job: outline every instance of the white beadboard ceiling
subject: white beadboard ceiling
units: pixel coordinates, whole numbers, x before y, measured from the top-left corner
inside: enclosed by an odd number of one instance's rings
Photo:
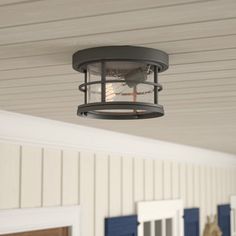
[[[53,119],[132,134],[227,152],[236,153],[236,4],[235,0],[120,0],[0,0],[0,109]],[[83,96],[77,89],[83,77],[73,70],[71,64],[71,57],[74,52],[83,48],[106,45],[135,45],[151,47],[166,51],[170,56],[170,69],[159,76],[164,88],[160,95],[160,103],[164,105],[166,114],[163,118],[146,120],[128,121],[112,121],[83,119],[76,116],[77,105],[83,103]]]

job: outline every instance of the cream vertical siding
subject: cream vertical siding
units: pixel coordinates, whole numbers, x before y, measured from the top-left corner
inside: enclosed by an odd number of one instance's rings
[[[231,195],[236,194],[236,168],[231,166],[224,166],[204,165],[165,160],[146,159],[135,156],[127,156],[112,153],[65,150],[47,147],[1,143],[0,148],[0,209],[10,208],[70,205],[81,205],[81,224],[82,236],[104,236],[104,218],[108,216],[114,216],[134,214],[136,209],[135,205],[137,201],[149,200],[174,199],[181,197],[185,203],[185,207],[201,207],[201,228],[204,223],[207,214],[215,214],[217,204],[228,203]]]

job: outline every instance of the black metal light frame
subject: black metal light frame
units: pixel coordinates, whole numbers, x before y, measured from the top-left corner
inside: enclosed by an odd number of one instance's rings
[[[80,91],[84,92],[84,104],[78,106],[77,116],[80,116],[101,119],[116,119],[120,120],[127,119],[141,119],[159,117],[164,115],[164,111],[163,106],[158,104],[158,92],[162,90],[162,86],[158,82],[158,73],[162,72],[168,69],[169,64],[168,60],[168,56],[165,52],[158,50],[149,48],[130,46],[109,46],[105,47],[101,47],[85,49],[74,53],[73,58],[73,68],[78,71],[84,73],[84,83],[79,86]],[[106,80],[105,70],[106,68],[106,63],[112,61],[123,61],[140,62],[153,66],[154,82],[144,81],[140,83],[145,84],[152,85],[154,93],[153,103],[117,101],[112,101],[106,102],[105,98],[106,92],[106,83],[125,83],[126,81],[121,79],[113,80]],[[101,62],[101,80],[90,82],[87,81],[87,67],[90,63]],[[101,84],[101,102],[92,103],[88,103],[87,98],[87,87],[94,84]],[[140,112],[110,112],[113,110],[143,110]]]

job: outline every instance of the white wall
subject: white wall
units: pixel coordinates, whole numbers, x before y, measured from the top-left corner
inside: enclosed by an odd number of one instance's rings
[[[81,204],[82,236],[104,236],[104,217],[121,215],[134,214],[136,210],[136,201],[149,200],[183,198],[186,207],[201,207],[201,224],[203,225],[206,215],[216,214],[216,204],[228,203],[231,195],[236,194],[236,158],[231,155],[173,144],[145,139],[93,129],[6,112],[0,112],[0,209],[27,207],[38,207]]]

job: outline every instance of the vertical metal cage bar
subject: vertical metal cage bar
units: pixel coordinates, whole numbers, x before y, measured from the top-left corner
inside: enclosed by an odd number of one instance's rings
[[[105,71],[105,63],[103,60],[101,63],[101,102],[106,102],[106,86],[105,82],[106,78]]]
[[[154,104],[158,104],[158,89],[156,85],[154,88]],[[154,66],[154,83],[156,83],[157,85],[158,81],[158,70],[157,66]]]
[[[86,71],[85,69],[84,74],[85,87],[84,98],[84,103],[87,104],[87,69]]]

